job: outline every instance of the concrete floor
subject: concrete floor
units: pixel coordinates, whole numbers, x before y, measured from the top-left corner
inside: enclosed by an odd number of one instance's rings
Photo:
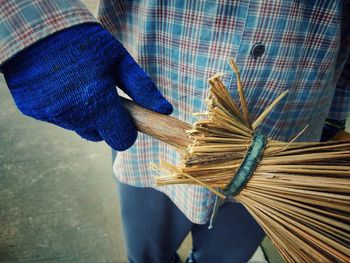
[[[83,263],[110,262],[125,262],[125,255],[120,230],[118,208],[111,168],[111,156],[109,148],[102,143],[92,143],[82,140],[74,134],[46,123],[36,121],[20,114],[15,107],[6,86],[1,80],[0,91],[0,223],[0,262],[79,262]]]
[[[111,263],[126,262],[121,230],[118,204],[112,172],[110,149],[103,143],[94,143],[85,141],[73,133],[43,122],[39,122],[24,116],[16,109],[2,76],[0,76],[0,262],[12,263],[27,262],[36,262],[61,263],[65,262],[92,263],[106,262]],[[265,239],[263,243],[264,251],[271,263],[284,262],[269,240]],[[189,236],[180,249],[179,254],[184,259],[189,251],[191,241]],[[96,14],[96,1],[87,0],[83,2]],[[251,262],[262,262],[261,249]]]

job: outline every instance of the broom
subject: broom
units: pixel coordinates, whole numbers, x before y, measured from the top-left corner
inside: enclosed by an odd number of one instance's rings
[[[243,90],[238,68],[231,59],[230,64],[237,77],[237,85],[241,107],[234,102],[220,78],[223,74],[217,74],[209,80],[211,86],[207,100],[208,112],[196,114],[202,118],[192,126],[170,117],[156,114],[136,106],[129,102],[125,102],[135,120],[139,130],[176,147],[182,155],[183,163],[177,166],[163,161],[155,167],[161,175],[156,177],[156,185],[181,184],[194,184],[201,185],[209,189],[221,199],[233,199],[243,204],[271,239],[286,262],[350,262],[350,205],[350,140],[315,143],[294,142],[302,132],[290,142],[281,142],[273,140],[259,133],[257,129],[275,105],[285,96],[287,92],[282,93],[255,121],[251,120]]]

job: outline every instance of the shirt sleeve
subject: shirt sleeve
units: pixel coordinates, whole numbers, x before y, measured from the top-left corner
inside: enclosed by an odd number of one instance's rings
[[[13,56],[30,45],[56,32],[81,23],[94,22],[98,23],[97,19],[91,14],[84,4],[77,0],[0,0],[0,65]]]

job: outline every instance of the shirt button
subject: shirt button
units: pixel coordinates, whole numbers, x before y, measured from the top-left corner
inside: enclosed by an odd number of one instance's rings
[[[255,59],[262,56],[264,54],[265,50],[265,46],[259,42],[259,43],[254,44],[254,45],[251,50],[251,54]]]

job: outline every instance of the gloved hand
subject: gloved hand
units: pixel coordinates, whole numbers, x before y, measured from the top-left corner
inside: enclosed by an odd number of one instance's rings
[[[115,84],[132,98],[137,104],[154,111],[169,115],[172,111],[172,106],[160,93],[153,82],[134,60],[122,45],[107,31],[97,24],[88,23],[69,28],[54,34],[38,42],[24,50],[4,64],[2,69],[9,88],[17,106],[24,114],[59,126],[74,131],[87,140],[96,141],[103,140],[114,149],[120,151],[127,149],[133,144],[137,136],[137,130],[130,116],[121,103],[116,91]]]

